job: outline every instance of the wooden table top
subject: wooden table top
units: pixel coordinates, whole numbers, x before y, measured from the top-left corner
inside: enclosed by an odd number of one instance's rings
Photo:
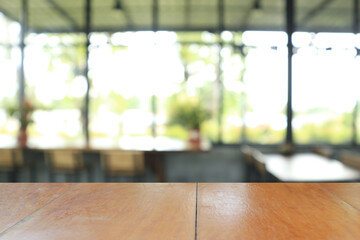
[[[129,240],[142,239],[170,240],[175,239],[214,239],[218,240],[247,239],[360,239],[360,204],[359,200],[360,184],[350,183],[329,183],[325,184],[311,183],[198,183],[103,183],[57,184],[8,183],[0,185],[0,239],[125,239]]]
[[[360,171],[347,166],[337,160],[328,158],[312,153],[300,153],[290,156],[286,156],[279,154],[264,154],[265,158],[266,170],[272,175],[281,181],[286,182],[351,182],[360,180]]]

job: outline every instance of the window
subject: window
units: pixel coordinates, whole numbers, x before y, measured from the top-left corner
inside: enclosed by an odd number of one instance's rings
[[[245,62],[246,71],[244,76],[244,80],[246,96],[245,122],[246,128],[246,137],[248,142],[264,144],[272,144],[284,141],[286,126],[287,83],[287,35],[283,32],[245,32],[243,36],[244,45],[249,47]]]
[[[357,68],[358,64],[355,47],[355,37],[353,34],[331,33],[324,33],[314,34],[301,32],[294,34],[294,44],[297,49],[296,53],[293,57],[293,106],[294,114],[293,125],[295,141],[302,144],[317,143],[344,144],[350,144],[352,137],[352,121],[354,107],[357,99],[359,86],[359,76]]]
[[[90,57],[89,61],[90,67],[89,73],[92,84],[90,110],[90,135],[92,143],[98,146],[120,146],[124,148],[152,148],[151,129],[153,118],[151,110],[151,97],[153,93],[153,71],[152,66],[153,58],[153,41],[151,41],[152,33],[148,32],[129,32],[125,33],[116,33],[112,35],[101,33],[93,33],[91,36]]]
[[[20,25],[17,23],[8,19],[0,13],[0,70],[1,74],[0,83],[0,141],[2,147],[15,145],[19,127],[19,122],[15,116],[11,116],[9,112],[15,111],[18,107],[17,95],[18,93],[18,67],[20,63],[20,51],[18,45],[19,41]]]
[[[242,139],[244,128],[244,124],[245,96],[245,86],[244,82],[245,64],[245,58],[241,55],[239,47],[235,44],[225,43],[221,51],[222,63],[223,95],[223,114],[222,118],[223,143],[238,143],[246,139]],[[231,35],[231,42],[233,37],[236,37]]]
[[[30,146],[54,147],[65,146],[82,146],[84,142],[82,109],[84,105],[83,101],[87,86],[84,76],[85,56],[85,51],[84,47],[85,37],[83,34],[29,34],[26,40],[27,44],[25,52],[26,99],[34,106],[33,119],[34,123],[30,125],[28,129],[29,141]]]

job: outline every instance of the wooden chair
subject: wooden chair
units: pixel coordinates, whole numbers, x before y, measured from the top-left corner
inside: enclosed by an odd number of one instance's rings
[[[333,158],[334,156],[334,150],[329,147],[323,146],[314,146],[316,147],[312,148],[312,152],[327,158]]]
[[[16,182],[17,180],[18,169],[23,165],[23,159],[22,152],[21,150],[7,149],[0,149],[0,170],[1,172],[5,172],[8,176],[8,181],[11,182]]]
[[[45,152],[45,158],[49,166],[50,176],[50,181],[53,182],[55,181],[55,177],[57,173],[65,174],[67,182],[80,182],[80,173],[85,170],[82,159],[82,152],[77,150],[52,150]]]
[[[353,152],[349,151],[342,151],[340,154],[340,161],[344,163],[344,164],[356,169],[360,170],[360,153]]]
[[[99,154],[101,159],[103,168],[105,172],[105,177],[106,181],[110,181],[111,176],[122,176],[133,177],[136,182],[140,176],[145,172],[145,168],[144,153],[140,151],[133,151],[111,150],[107,151],[103,151]]]

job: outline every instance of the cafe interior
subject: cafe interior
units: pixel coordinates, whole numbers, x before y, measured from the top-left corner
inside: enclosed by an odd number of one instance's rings
[[[0,0],[0,182],[360,182],[360,91],[360,15],[359,0],[103,0]]]

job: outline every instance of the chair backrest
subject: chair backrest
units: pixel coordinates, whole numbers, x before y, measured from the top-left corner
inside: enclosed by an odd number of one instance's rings
[[[346,165],[351,166],[349,167],[355,168],[360,170],[360,153],[358,153],[347,151],[342,151],[340,154],[340,158],[341,162],[342,162]]]
[[[334,150],[328,147],[322,146],[316,146],[312,149],[312,153],[313,152],[324,157],[329,158],[333,157],[334,153]]]
[[[241,147],[241,151],[245,159],[248,164],[253,164],[254,162],[253,153],[254,149],[246,145],[245,145]]]
[[[259,150],[255,149],[253,152],[253,157],[255,164],[256,169],[262,174],[266,174],[267,173],[266,168],[265,162],[265,158],[264,156]]]
[[[22,166],[24,163],[23,150],[21,149],[14,149],[13,152],[13,158],[14,162],[16,165],[17,166]]]
[[[9,170],[14,168],[15,166],[15,162],[13,156],[13,150],[11,149],[0,149],[0,169],[5,170]]]
[[[52,150],[50,151],[46,151],[45,154],[46,159],[50,165],[52,169],[52,170],[59,171],[71,172],[76,170],[80,168],[82,165],[82,161],[81,152],[77,150]]]
[[[135,151],[110,150],[106,151],[100,152],[101,156],[101,160],[104,167],[108,174],[112,174],[117,175],[117,174],[128,175],[133,175],[143,173],[145,169],[144,153],[140,151]]]

